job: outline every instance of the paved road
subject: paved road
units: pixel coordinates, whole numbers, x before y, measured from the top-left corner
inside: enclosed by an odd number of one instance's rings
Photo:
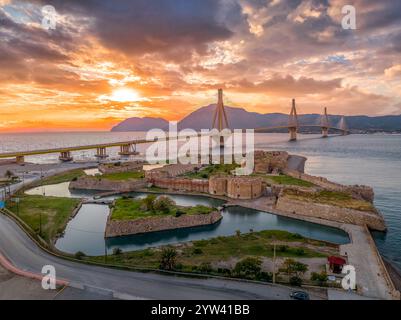
[[[143,273],[120,270],[87,265],[64,260],[48,254],[38,248],[20,228],[10,219],[4,215],[0,215],[0,251],[17,267],[23,270],[36,273],[40,273],[43,265],[51,264],[55,267],[58,277],[70,281],[73,286],[81,287],[86,286],[95,292],[101,293],[118,298],[157,299],[288,299],[291,289],[281,286],[265,285],[217,279],[196,279],[174,276],[162,275],[151,273]]]

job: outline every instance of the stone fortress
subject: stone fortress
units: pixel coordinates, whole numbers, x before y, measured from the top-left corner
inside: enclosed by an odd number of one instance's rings
[[[367,225],[370,229],[382,231],[386,230],[385,222],[382,216],[373,205],[374,193],[371,187],[358,185],[350,186],[332,182],[325,178],[314,176],[304,173],[305,157],[291,155],[284,151],[259,151],[254,152],[254,171],[251,175],[243,176],[237,176],[234,171],[228,172],[217,172],[209,174],[202,178],[202,171],[207,172],[208,165],[194,164],[170,164],[148,170],[142,169],[148,164],[140,161],[128,163],[100,165],[99,171],[106,174],[111,173],[131,171],[144,171],[144,179],[110,180],[106,179],[101,176],[93,177],[83,176],[70,183],[70,189],[88,189],[118,192],[145,191],[150,187],[164,189],[166,192],[204,194],[225,199],[233,203],[237,201],[248,201],[248,205],[252,206],[256,203],[266,203],[265,211],[309,217],[320,218],[327,220],[364,226]],[[338,193],[350,197],[350,201],[359,201],[365,206],[364,210],[358,208],[324,202],[314,201],[317,195],[323,192]],[[284,178],[293,178],[301,180],[302,185],[276,182],[274,178],[284,174]],[[192,173],[201,173],[195,178],[191,177]],[[304,182],[310,183],[306,187]]]

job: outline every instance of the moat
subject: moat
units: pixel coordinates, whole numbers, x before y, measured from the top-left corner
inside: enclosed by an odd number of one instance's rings
[[[252,230],[256,231],[265,230],[283,230],[300,234],[306,237],[341,244],[349,242],[348,235],[343,231],[338,229],[280,216],[259,211],[240,207],[230,207],[223,210],[223,219],[214,225],[157,232],[145,234],[104,239],[104,232],[109,210],[108,205],[96,204],[84,204],[75,217],[68,223],[63,237],[58,239],[56,243],[57,249],[70,253],[81,251],[88,255],[103,255],[106,247],[108,253],[112,253],[114,248],[119,248],[125,251],[137,250],[164,245],[203,239],[208,239],[220,236],[234,235],[238,229],[242,233],[246,233]],[[203,196],[177,195],[169,195],[178,205],[187,206],[203,205],[216,206],[222,205],[223,201]],[[136,197],[144,197],[146,193],[130,193]],[[73,193],[73,196],[82,196],[82,193]],[[101,200],[109,200],[116,197],[108,197]],[[51,186],[50,190],[60,187],[58,186]]]

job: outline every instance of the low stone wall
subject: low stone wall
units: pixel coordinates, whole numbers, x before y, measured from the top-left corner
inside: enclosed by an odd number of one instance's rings
[[[327,190],[345,192],[351,194],[353,197],[368,201],[373,203],[374,197],[374,192],[372,188],[368,186],[360,185],[355,185],[349,186],[336,183],[330,181],[324,177],[314,176],[296,171],[292,170],[286,170],[284,173],[292,177],[304,180],[314,184],[322,188]]]
[[[130,162],[123,162],[118,165],[112,164],[106,163],[108,164],[99,164],[98,168],[100,172],[104,173],[105,174],[112,173],[116,173],[134,171],[138,171],[142,170],[144,164],[146,164],[145,162],[141,161],[134,161]]]
[[[211,225],[222,219],[221,213],[216,211],[209,214],[187,215],[185,214],[178,217],[171,216],[143,218],[134,220],[111,220],[109,216],[106,226],[105,235],[106,238],[146,233],[160,231],[177,229],[207,225]]]
[[[103,179],[100,177],[95,177],[83,176],[74,181],[70,181],[69,189],[97,190],[102,191],[108,191],[125,192],[132,191],[143,188],[147,186],[147,182],[143,180],[133,180],[135,179],[130,180],[118,181]]]
[[[275,208],[281,211],[299,215],[324,219],[339,222],[364,226],[368,226],[371,230],[386,231],[386,226],[383,217],[378,213],[360,211],[346,208],[323,204],[301,201],[283,196],[278,199]]]

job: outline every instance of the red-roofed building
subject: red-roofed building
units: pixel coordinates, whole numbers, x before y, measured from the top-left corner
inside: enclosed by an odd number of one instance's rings
[[[346,261],[344,258],[335,256],[329,256],[328,259],[329,266],[333,273],[341,273],[343,267],[346,263]]]

